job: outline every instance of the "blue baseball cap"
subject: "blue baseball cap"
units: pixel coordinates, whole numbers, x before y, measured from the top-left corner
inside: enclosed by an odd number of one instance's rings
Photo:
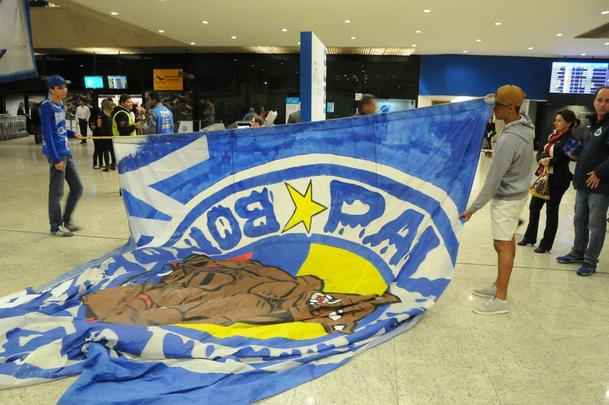
[[[62,76],[56,75],[52,75],[47,78],[47,85],[49,89],[58,86],[64,86],[66,85],[66,81]]]

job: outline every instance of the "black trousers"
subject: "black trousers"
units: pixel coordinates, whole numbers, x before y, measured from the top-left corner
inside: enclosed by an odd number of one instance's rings
[[[100,139],[98,140],[94,140],[95,146],[95,150],[93,162],[94,166],[98,165],[102,167],[110,167],[111,161],[110,163],[112,143],[111,139],[105,140]]]
[[[87,136],[88,134],[88,121],[86,120],[81,119],[77,120],[79,121],[80,134],[83,136]],[[86,143],[86,140],[82,140],[81,143]]]
[[[546,225],[543,238],[538,246],[544,249],[551,250],[558,230],[559,214],[560,203],[565,193],[568,189],[569,183],[556,185],[552,184],[552,179],[550,179],[550,199],[546,200],[536,197],[532,197],[529,208],[529,223],[523,239],[531,243],[536,243],[540,219],[540,214],[544,205],[546,205]]]

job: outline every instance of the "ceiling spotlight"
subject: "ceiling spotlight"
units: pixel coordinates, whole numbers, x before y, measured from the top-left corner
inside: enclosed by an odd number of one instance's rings
[[[282,28],[281,30],[282,32],[286,32],[289,30],[286,28]]]
[[[158,33],[162,33],[160,34],[165,33],[165,30],[161,29],[160,29],[159,28]]]
[[[346,24],[350,24],[351,22],[351,20],[349,19],[345,19],[344,22]]]
[[[416,30],[415,33],[417,34],[421,34],[422,32],[422,30]]]
[[[501,26],[504,24],[501,22],[495,22],[495,25],[497,26]]]
[[[603,15],[609,15],[609,10],[605,10],[600,13]]]
[[[233,40],[236,40],[237,38],[238,37],[234,35],[230,38]]]
[[[412,48],[416,48],[417,46],[417,44],[412,44],[411,46]]]
[[[605,46],[609,46],[609,42],[605,42],[604,44]]]
[[[529,47],[528,50],[530,51],[534,50],[534,47]]]
[[[114,11],[113,10],[110,14],[113,16],[117,16],[120,14],[118,12]]]
[[[203,24],[207,25],[208,24],[210,23],[206,20],[203,20],[202,23]]]
[[[587,56],[587,53],[581,53],[580,56]]]
[[[563,35],[563,33],[558,33],[557,32],[556,37],[562,37]]]
[[[298,40],[297,45],[300,46],[301,44],[300,40],[299,42]]]
[[[480,39],[476,39],[475,42],[480,43],[483,41]]]
[[[191,47],[192,46],[195,46],[196,44],[196,42],[190,42]]]
[[[463,53],[466,54],[470,52],[468,50],[464,50]]]
[[[356,36],[352,36],[351,39],[351,40],[355,40],[358,38]]]
[[[423,12],[429,14],[427,13],[431,13],[431,10],[429,9],[424,9]]]

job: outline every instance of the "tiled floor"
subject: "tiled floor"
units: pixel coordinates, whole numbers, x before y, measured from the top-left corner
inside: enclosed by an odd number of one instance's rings
[[[375,404],[426,405],[430,404],[531,405],[545,404],[586,405],[609,404],[609,247],[603,254],[599,274],[586,279],[576,276],[573,267],[557,265],[553,257],[569,250],[572,236],[573,190],[563,203],[559,235],[552,254],[536,255],[531,248],[520,249],[510,291],[513,308],[512,315],[494,318],[478,317],[471,312],[473,301],[470,292],[473,287],[490,282],[494,278],[496,258],[490,240],[490,219],[486,210],[476,215],[466,227],[455,278],[436,306],[410,331],[389,342],[354,359],[351,363],[329,375],[263,402],[267,405],[362,405]],[[129,234],[118,190],[117,174],[91,170],[90,160],[92,145],[73,145],[86,192],[77,212],[77,220],[86,230],[78,236],[70,239],[49,238],[46,212],[48,172],[46,163],[30,138],[0,143],[0,182],[2,194],[0,214],[0,296],[26,287],[43,285],[75,266],[103,254],[124,243]],[[54,404],[74,379],[0,392],[0,404]],[[489,161],[483,160],[480,171],[485,172]]]

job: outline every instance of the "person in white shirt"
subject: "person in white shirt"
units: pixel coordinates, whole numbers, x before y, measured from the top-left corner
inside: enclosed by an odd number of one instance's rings
[[[76,117],[79,123],[80,135],[84,137],[88,136],[88,124],[91,114],[90,109],[82,98],[79,105],[76,110]],[[80,142],[85,145],[86,139],[84,139]]]

